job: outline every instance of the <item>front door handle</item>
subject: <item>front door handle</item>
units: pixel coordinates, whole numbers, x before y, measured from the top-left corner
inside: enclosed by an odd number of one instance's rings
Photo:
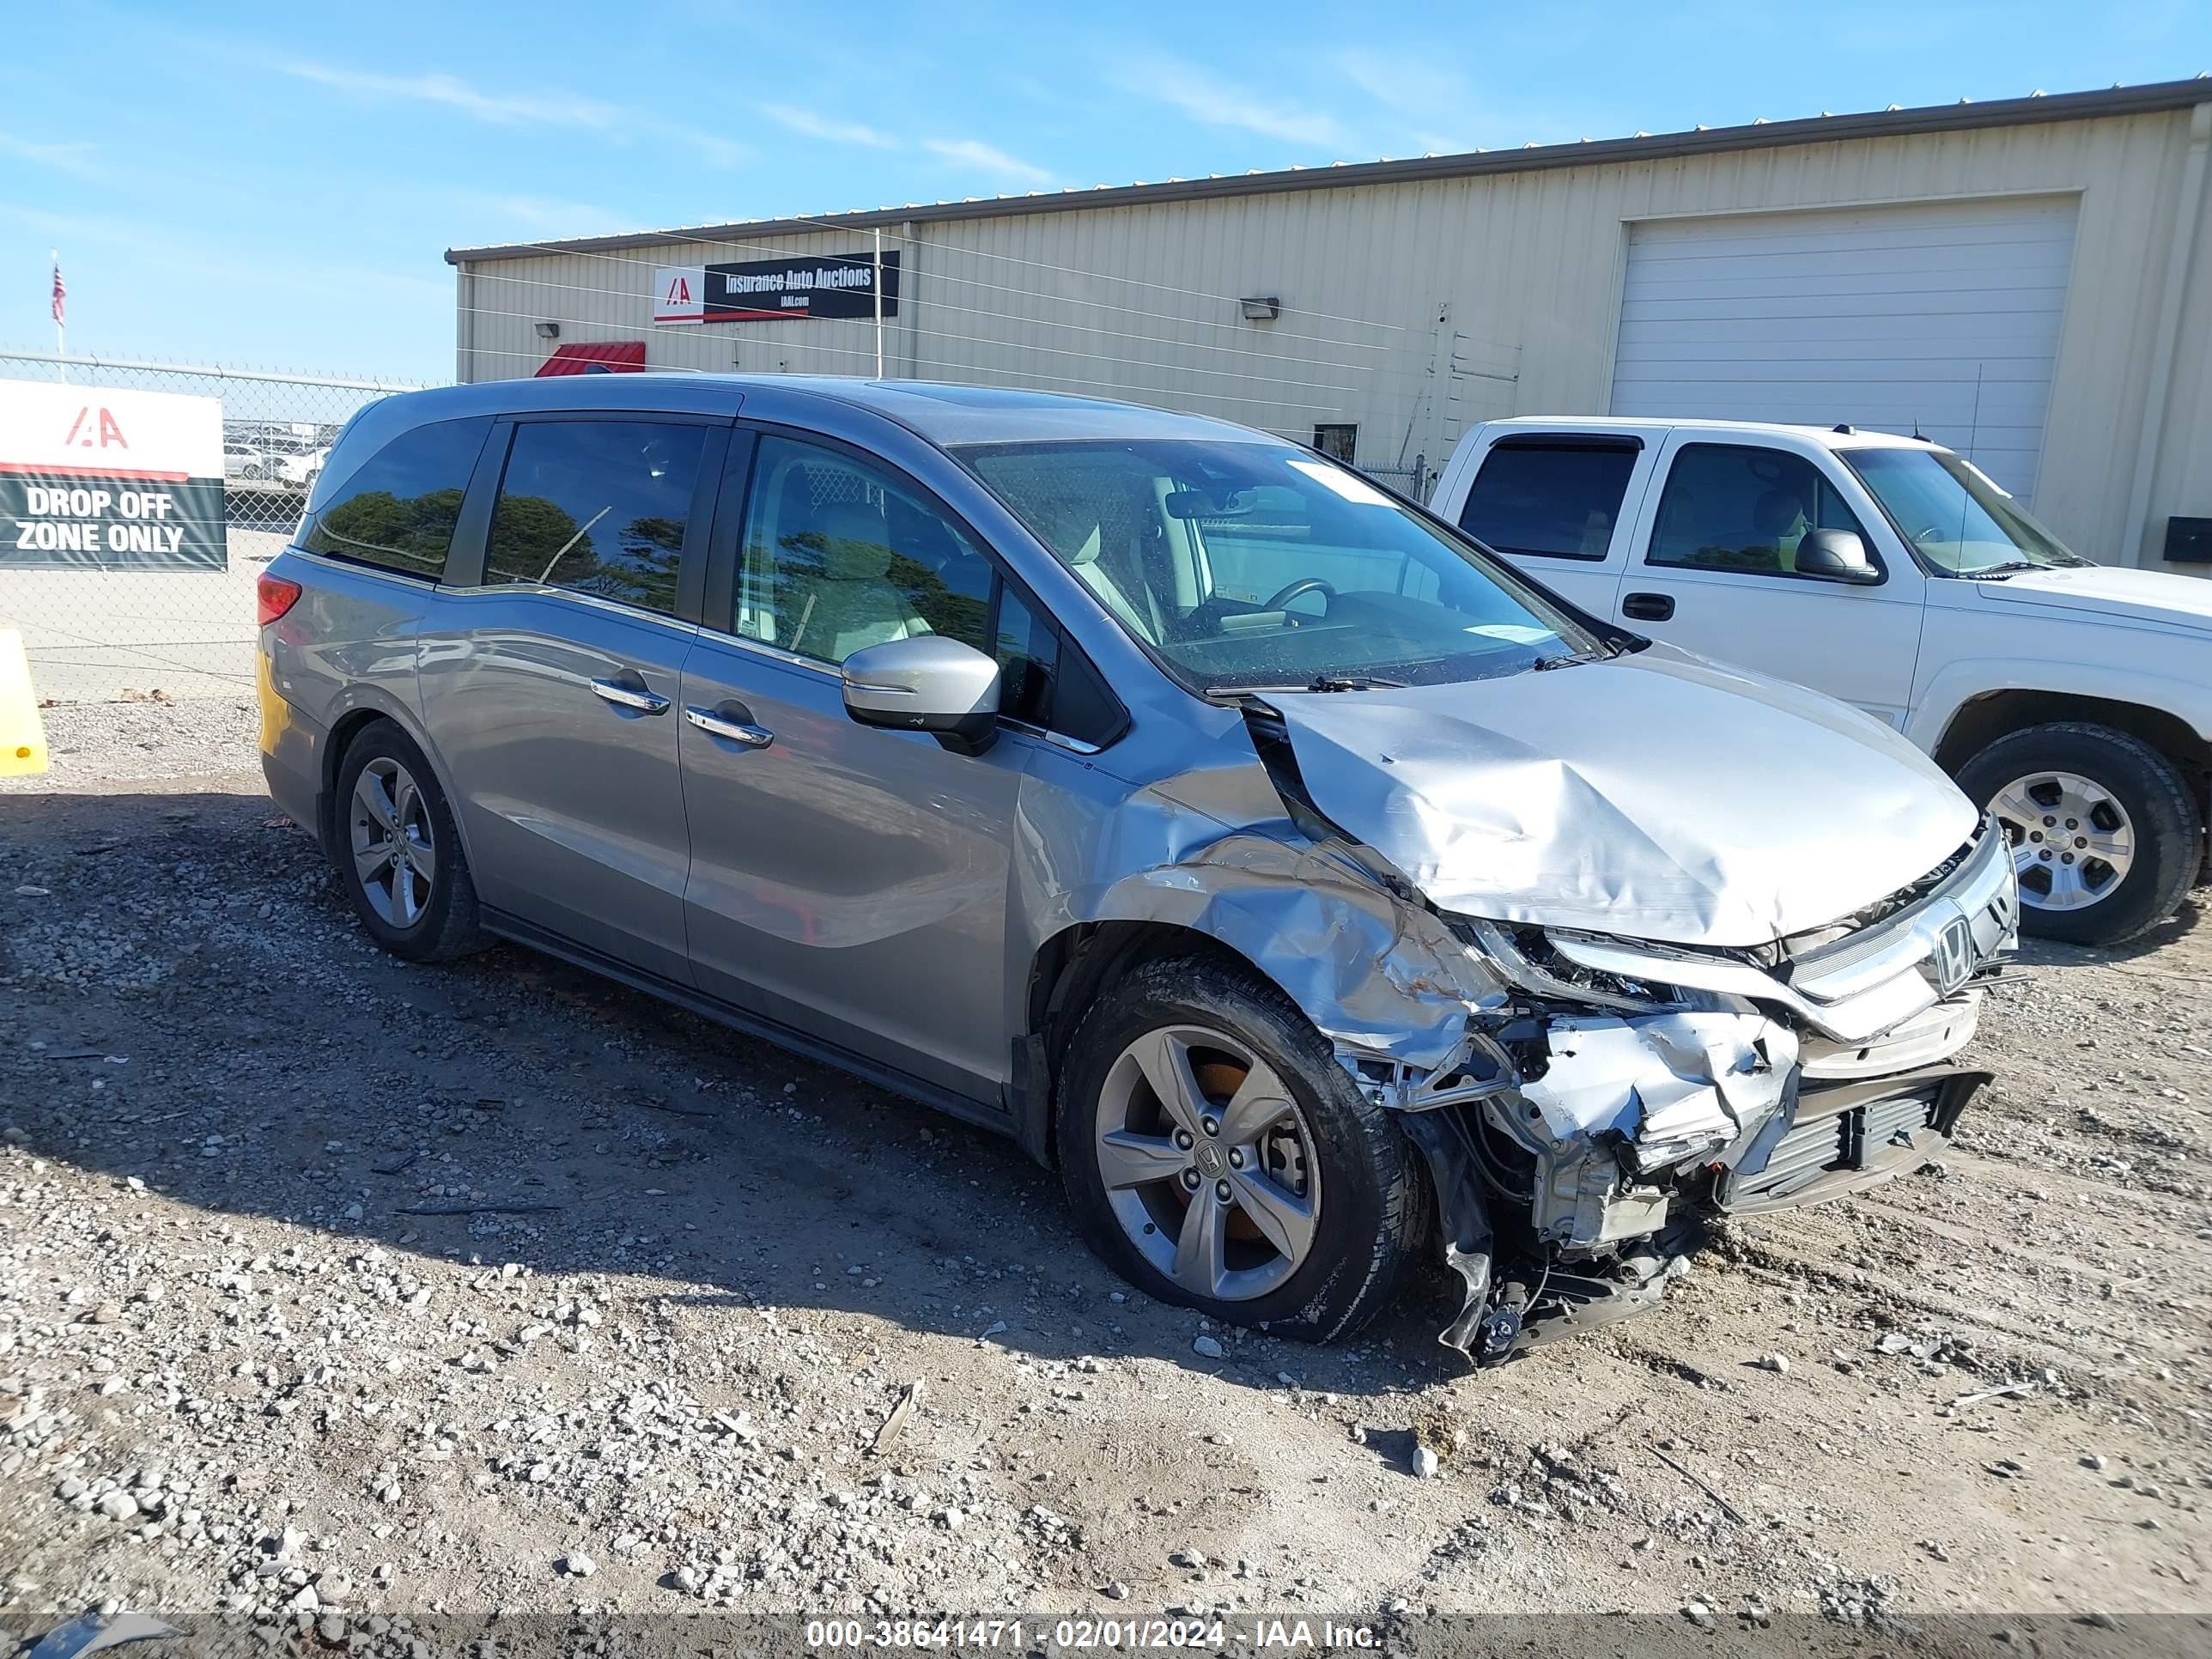
[[[634,683],[617,678],[594,678],[590,684],[595,695],[608,702],[647,714],[655,715],[665,714],[672,705],[669,698],[654,693],[645,688],[641,679]]]
[[[750,712],[744,704],[731,700],[713,709],[687,705],[684,714],[689,723],[714,736],[722,738],[751,749],[763,749],[773,744],[773,732],[753,722]]]
[[[1650,592],[1632,592],[1624,596],[1620,604],[1621,615],[1629,619],[1656,622],[1663,622],[1673,618],[1676,603],[1671,595]]]

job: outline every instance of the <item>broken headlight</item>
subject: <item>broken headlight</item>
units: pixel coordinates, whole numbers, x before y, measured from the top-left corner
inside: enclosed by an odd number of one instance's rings
[[[1476,951],[1513,987],[1540,998],[1638,1014],[1654,1013],[1687,1006],[1677,987],[1583,967],[1566,960],[1553,947],[1543,928],[1455,916],[1450,922],[1455,933]]]

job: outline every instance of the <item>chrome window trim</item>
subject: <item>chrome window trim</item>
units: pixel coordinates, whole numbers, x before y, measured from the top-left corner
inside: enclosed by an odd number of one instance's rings
[[[536,582],[488,583],[461,586],[439,586],[440,594],[465,601],[495,597],[515,596],[557,599],[592,610],[611,612],[624,619],[660,625],[685,636],[695,637],[703,631],[702,626],[670,613],[660,612],[581,590]]]
[[[842,684],[842,667],[720,629],[702,626],[697,631],[703,637],[740,648],[772,662],[805,669]],[[1021,735],[1042,740],[1076,754],[1090,757],[1103,752],[1103,748],[1011,716],[999,716],[1000,728]]]
[[[659,625],[686,636],[696,636],[708,630],[676,615],[653,611],[577,589],[534,582],[493,583],[459,586],[320,554],[295,546],[287,546],[284,555],[326,568],[396,580],[455,599],[473,599],[497,596],[524,596],[558,599],[608,611],[629,619]]]
[[[817,675],[842,683],[842,667],[763,641],[759,641],[717,627],[701,625],[701,635],[781,665],[804,669]]]
[[[287,556],[310,562],[325,568],[397,580],[429,591],[448,591],[439,577],[415,574],[365,562],[316,552],[295,544],[288,544],[278,556]],[[273,559],[261,561],[264,569]]]
[[[1022,736],[1038,739],[1079,756],[1090,757],[1103,753],[1103,747],[1012,717],[1001,715],[999,721],[1000,727]]]

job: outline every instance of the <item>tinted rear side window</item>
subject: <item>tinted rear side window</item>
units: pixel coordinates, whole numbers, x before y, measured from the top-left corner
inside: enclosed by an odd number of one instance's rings
[[[1461,514],[1461,526],[1500,552],[1600,561],[1606,556],[1638,452],[1635,445],[1511,442],[1495,448],[1486,459]]]
[[[491,526],[485,568],[486,583],[536,584],[569,588],[672,616],[676,609],[678,572],[707,428],[699,425],[612,420],[526,422],[517,426]]]
[[[441,579],[468,484],[492,422],[486,417],[429,423],[395,436],[343,484],[301,534],[301,546],[313,552],[431,580]]]

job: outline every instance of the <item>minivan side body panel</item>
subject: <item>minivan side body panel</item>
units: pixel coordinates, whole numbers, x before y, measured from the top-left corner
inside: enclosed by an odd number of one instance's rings
[[[690,853],[679,767],[675,706],[680,675],[697,629],[692,622],[546,583],[485,581],[484,546],[512,429],[502,420],[489,444],[447,565],[448,584],[435,589],[420,647],[423,725],[460,787],[447,796],[460,823],[482,903],[642,970],[684,985],[690,983],[682,900]],[[714,422],[687,528],[684,563],[702,563],[727,425]],[[552,420],[623,420],[637,411],[555,413]]]
[[[780,1022],[811,1028],[862,1054],[900,1065],[939,1085],[995,1103],[1006,1077],[1003,945],[1008,926],[1009,863],[1030,742],[1005,737],[981,757],[951,753],[926,734],[862,727],[846,714],[837,672],[718,635],[702,634],[682,675],[681,706],[712,712],[733,702],[774,739],[759,749],[719,736],[687,720],[677,728],[693,852],[684,902],[690,954],[701,989]]]

